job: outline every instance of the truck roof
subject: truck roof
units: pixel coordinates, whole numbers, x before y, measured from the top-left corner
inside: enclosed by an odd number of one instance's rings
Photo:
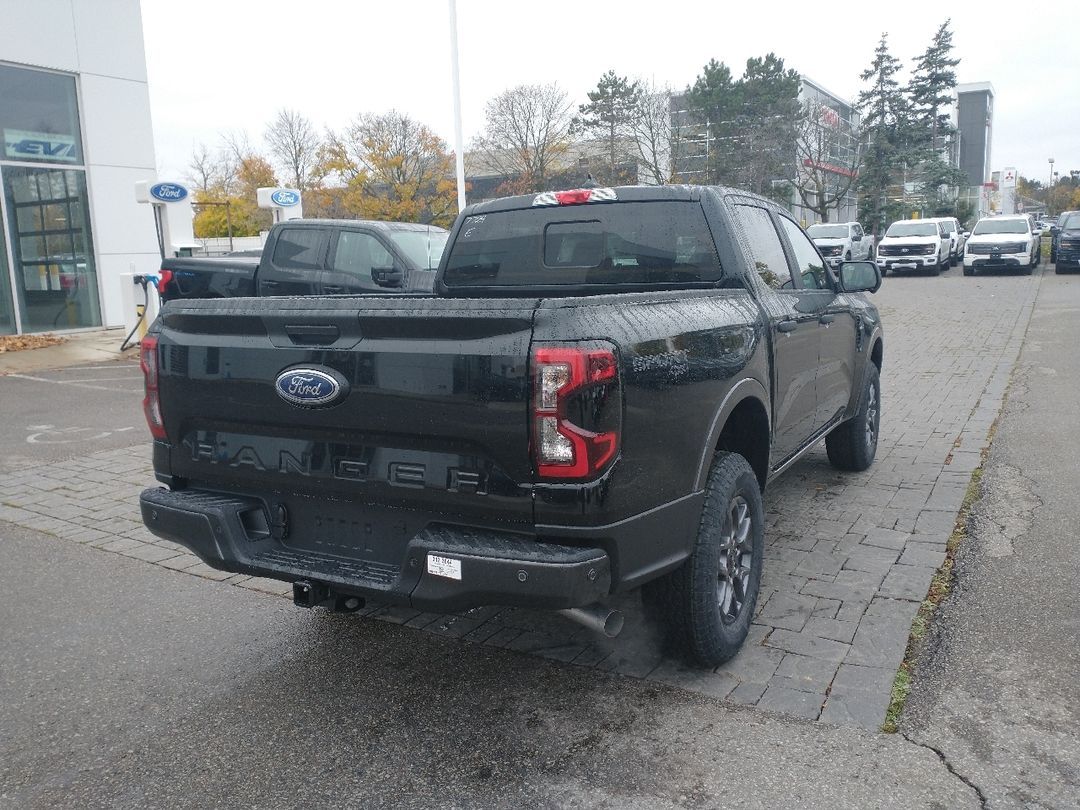
[[[369,220],[336,219],[324,218],[322,219],[302,219],[288,220],[276,224],[283,225],[287,224],[291,227],[324,227],[361,226],[383,230],[424,230],[445,231],[445,229],[439,226],[427,224],[403,222],[393,222]]]
[[[711,191],[720,195],[735,194],[744,197],[756,199],[771,206],[777,206],[774,202],[744,190],[717,186],[685,185],[666,185],[662,186],[642,185],[626,185],[609,187],[615,193],[618,201],[696,201],[701,199],[703,192]],[[467,206],[462,213],[469,215],[531,208],[538,192],[506,197],[484,201]]]

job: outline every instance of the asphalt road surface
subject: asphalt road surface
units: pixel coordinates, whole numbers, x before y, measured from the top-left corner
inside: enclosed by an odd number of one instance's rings
[[[266,807],[898,807],[977,807],[975,792],[947,771],[936,754],[901,738],[768,715],[665,687],[417,633],[382,623],[297,609],[285,600],[229,587],[2,524],[0,650],[0,808]]]
[[[958,587],[943,608],[917,677],[902,729],[912,739],[936,747],[955,769],[980,788],[991,807],[1080,807],[1080,576],[1080,536],[1077,529],[1077,511],[1080,506],[1080,399],[1080,275],[1045,276],[983,477],[983,499],[973,508],[970,535],[958,558]]]
[[[53,462],[87,453],[148,442],[149,435],[141,408],[143,384],[138,362],[131,359],[48,371],[0,375],[0,473],[38,464]]]

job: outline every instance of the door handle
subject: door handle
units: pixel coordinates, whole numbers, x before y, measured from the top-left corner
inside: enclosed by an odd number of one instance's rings
[[[785,320],[777,323],[777,329],[779,332],[788,333],[795,331],[798,326],[798,322],[794,320]]]
[[[279,282],[272,280],[261,280],[263,285],[269,288],[275,288],[279,286]]]
[[[323,293],[334,294],[338,294],[343,292],[344,288],[339,285],[324,285],[322,289]]]
[[[835,315],[831,314],[825,314],[819,319],[819,323],[827,325],[835,321]]]

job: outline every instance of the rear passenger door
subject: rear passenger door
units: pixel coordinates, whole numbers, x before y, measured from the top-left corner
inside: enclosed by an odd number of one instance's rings
[[[322,228],[295,226],[285,226],[280,228],[275,236],[269,259],[262,262],[258,270],[258,296],[305,296],[320,294],[323,264],[328,232]]]
[[[391,252],[374,233],[364,230],[342,230],[335,234],[323,283],[324,294],[359,294],[383,291],[400,286],[403,280],[400,262],[396,262]]]
[[[773,368],[773,437],[770,467],[775,469],[803,446],[813,431],[817,406],[816,381],[820,336],[817,313],[806,310],[803,291],[797,278],[793,278],[785,251],[770,212],[764,207],[735,200],[733,206],[735,217],[743,232],[757,273],[776,294],[762,296],[762,304],[768,314],[774,355]]]
[[[819,353],[816,364],[816,414],[814,420],[814,430],[820,429],[832,421],[847,408],[854,380],[856,329],[858,325],[848,297],[837,293],[835,281],[813,243],[798,224],[784,216],[778,216],[782,230],[789,246],[796,273],[803,281],[800,307],[815,321],[819,334]]]

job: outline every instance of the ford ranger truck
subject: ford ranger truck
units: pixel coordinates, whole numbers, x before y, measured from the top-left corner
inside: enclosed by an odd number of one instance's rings
[[[292,582],[297,604],[353,611],[367,598],[438,613],[499,604],[561,610],[591,626],[611,628],[610,596],[642,587],[668,623],[674,644],[702,665],[713,666],[733,656],[746,636],[759,591],[764,552],[763,489],[823,439],[832,463],[843,470],[865,470],[874,460],[881,416],[882,327],[876,310],[861,293],[878,289],[882,277],[871,262],[842,264],[834,276],[797,222],[768,200],[723,188],[666,186],[577,189],[493,200],[468,207],[457,218],[430,297],[385,295],[169,301],[141,347],[157,487],[141,493],[142,517],[152,533],[183,545],[216,569]]]

